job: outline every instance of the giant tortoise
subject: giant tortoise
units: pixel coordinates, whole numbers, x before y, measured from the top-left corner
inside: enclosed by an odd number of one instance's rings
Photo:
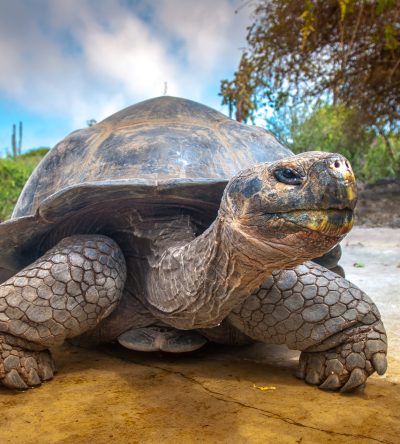
[[[333,249],[351,228],[356,197],[355,180],[348,161],[339,154],[311,152],[295,156],[264,129],[238,123],[212,109],[191,101],[172,97],[159,97],[124,109],[92,127],[73,132],[51,150],[30,177],[16,205],[11,219],[0,225],[0,380],[7,387],[17,389],[32,387],[52,378],[55,368],[48,348],[71,338],[83,345],[117,341],[129,349],[147,351],[186,352],[200,347],[207,341],[229,344],[241,344],[251,340],[280,344],[302,351],[297,376],[324,389],[349,391],[361,386],[374,371],[383,374],[386,369],[386,335],[377,309],[368,296],[341,276],[312,261]]]

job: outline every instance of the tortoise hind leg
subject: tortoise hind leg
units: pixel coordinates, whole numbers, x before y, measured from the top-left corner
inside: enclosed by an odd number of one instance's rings
[[[179,330],[171,327],[163,326],[151,326],[147,327],[132,329],[125,332],[118,337],[118,342],[126,348],[137,351],[149,352],[160,351],[171,353],[183,353],[197,350],[203,346],[208,342],[206,338],[195,331],[189,330]]]
[[[94,327],[113,311],[120,299],[126,278],[126,265],[121,251],[113,240],[101,235],[80,235],[66,238],[29,266],[23,269],[0,286],[0,379],[3,384],[12,388],[23,389],[29,386],[33,386],[52,377],[54,367],[47,348],[62,343],[65,339],[76,336]]]

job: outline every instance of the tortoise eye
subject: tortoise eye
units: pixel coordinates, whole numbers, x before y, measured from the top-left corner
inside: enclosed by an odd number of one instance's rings
[[[303,176],[296,171],[292,169],[286,167],[279,169],[275,170],[274,175],[275,177],[279,182],[291,185],[297,185],[301,184],[303,180]]]

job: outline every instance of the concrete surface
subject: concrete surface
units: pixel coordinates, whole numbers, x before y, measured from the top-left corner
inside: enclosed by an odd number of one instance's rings
[[[365,392],[346,395],[323,392],[294,378],[293,374],[298,354],[281,347],[272,347],[261,344],[240,348],[209,346],[191,355],[179,356],[135,353],[112,346],[90,351],[68,346],[53,350],[59,370],[55,379],[39,388],[16,394],[0,388],[0,443],[246,443],[400,443],[400,229],[369,229],[357,228],[346,238],[342,264],[346,270],[348,278],[370,294],[381,311],[389,335],[389,368],[385,377],[373,376],[369,379]]]

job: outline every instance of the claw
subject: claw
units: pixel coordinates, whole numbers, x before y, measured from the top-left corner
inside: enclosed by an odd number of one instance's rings
[[[386,357],[384,353],[375,353],[372,357],[371,361],[372,361],[373,366],[379,375],[382,375],[386,372],[387,368],[387,361]]]
[[[340,392],[349,392],[353,390],[364,383],[366,381],[367,377],[365,373],[362,369],[358,368],[355,368],[351,373],[349,378],[345,385],[341,388]]]
[[[317,385],[319,384],[321,380],[321,376],[318,371],[314,370],[316,369],[311,368],[311,369],[307,371],[307,376],[306,374],[305,380],[308,384]]]
[[[37,373],[34,368],[31,368],[31,369],[29,372],[27,380],[28,385],[34,387],[32,386],[37,386],[41,384],[41,381]]]
[[[333,373],[327,377],[327,378],[320,386],[319,384],[319,388],[325,390],[334,390],[338,389],[341,385],[341,383],[337,374]]]
[[[299,379],[303,379],[305,378],[306,366],[306,359],[302,353],[300,356],[298,367],[296,371],[295,376]]]
[[[1,381],[6,387],[14,389],[23,390],[28,389],[28,387],[24,381],[22,379],[18,373],[16,369],[12,369],[11,371],[7,373],[5,377]]]

